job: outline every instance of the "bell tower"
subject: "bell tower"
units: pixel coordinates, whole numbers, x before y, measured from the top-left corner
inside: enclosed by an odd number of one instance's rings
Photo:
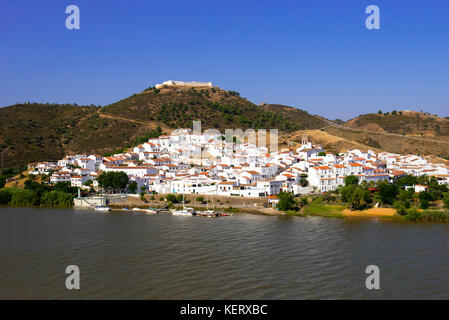
[[[308,139],[306,134],[304,132],[302,139],[302,146],[305,147],[308,145]]]

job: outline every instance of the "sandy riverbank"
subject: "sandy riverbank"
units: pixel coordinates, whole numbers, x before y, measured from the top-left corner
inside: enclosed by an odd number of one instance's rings
[[[352,217],[378,217],[393,216],[396,214],[396,210],[392,208],[370,208],[370,209],[359,211],[361,210],[356,210],[352,211],[348,209],[344,209],[341,213],[345,216]]]

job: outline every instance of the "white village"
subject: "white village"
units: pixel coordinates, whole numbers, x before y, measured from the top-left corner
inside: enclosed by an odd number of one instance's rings
[[[96,178],[104,172],[121,171],[127,174],[130,181],[135,181],[139,189],[149,193],[168,194],[189,194],[235,196],[240,197],[265,197],[269,203],[276,203],[276,195],[283,190],[298,195],[333,191],[344,184],[344,178],[351,175],[358,177],[360,183],[385,180],[390,181],[406,175],[420,176],[424,175],[436,177],[440,184],[449,184],[449,168],[446,164],[430,163],[427,156],[393,154],[384,152],[377,154],[371,150],[365,152],[357,149],[338,154],[329,153],[320,146],[312,144],[304,134],[302,144],[297,148],[286,148],[270,153],[267,147],[260,147],[249,142],[243,143],[226,142],[220,134],[193,133],[191,129],[181,129],[170,135],[161,135],[135,147],[132,151],[105,157],[97,155],[68,155],[57,162],[43,162],[29,165],[32,174],[51,174],[50,183],[69,182],[71,186],[88,189],[86,182],[90,180],[96,189],[100,189]],[[413,186],[417,192],[425,190],[427,186],[418,185]]]

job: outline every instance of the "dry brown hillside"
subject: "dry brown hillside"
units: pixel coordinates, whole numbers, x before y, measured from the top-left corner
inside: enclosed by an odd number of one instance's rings
[[[369,148],[377,152],[384,151],[403,154],[434,155],[438,157],[434,161],[438,161],[449,158],[449,141],[433,140],[428,138],[398,135],[381,132],[369,132],[342,127],[330,126],[318,130],[301,130],[284,136],[281,140],[285,146],[289,145],[297,146],[301,143],[301,139],[304,132],[307,134],[311,141],[322,146],[327,150],[340,153],[355,148],[367,151]]]
[[[327,125],[323,120],[299,109],[283,106],[258,106],[243,98],[237,92],[223,90],[217,87],[207,88],[168,87],[160,89],[151,88],[105,107],[30,103],[0,108],[0,151],[3,157],[3,168],[25,164],[31,162],[61,159],[65,154],[76,153],[98,153],[103,154],[123,150],[162,133],[168,133],[179,127],[192,127],[193,120],[201,120],[203,130],[209,128],[216,128],[222,131],[226,128],[278,129],[284,133],[292,132],[304,128],[317,128]]]
[[[350,120],[345,123],[344,125],[351,128],[373,131],[393,133],[403,135],[418,136],[449,141],[449,119],[445,118],[441,118],[437,116],[419,112],[411,111],[399,111],[386,114],[366,114]]]

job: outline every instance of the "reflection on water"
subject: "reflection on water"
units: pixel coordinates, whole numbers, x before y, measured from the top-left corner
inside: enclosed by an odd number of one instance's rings
[[[103,299],[362,299],[449,298],[449,226],[442,224],[403,224],[399,223],[325,218],[281,218],[243,214],[213,219],[193,217],[176,217],[169,215],[141,215],[125,213],[99,213],[95,211],[21,208],[0,208],[0,298],[78,299],[82,298]],[[78,265],[81,272],[81,288],[78,292],[65,289],[65,267],[70,264]],[[371,264],[379,265],[381,273],[381,290],[367,290],[365,286],[365,267]]]

